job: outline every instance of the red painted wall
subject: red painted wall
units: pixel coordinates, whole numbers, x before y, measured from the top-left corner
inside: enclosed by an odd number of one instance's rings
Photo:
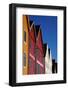
[[[32,30],[29,31],[29,57],[28,61],[29,59],[28,63],[29,61],[28,66],[28,73],[31,74],[35,74],[35,64],[36,66],[35,61],[35,38],[34,34],[35,36],[34,32],[35,33],[33,28],[32,26]]]

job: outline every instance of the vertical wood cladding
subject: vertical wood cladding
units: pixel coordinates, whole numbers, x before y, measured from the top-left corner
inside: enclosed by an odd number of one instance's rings
[[[25,62],[26,62],[26,64],[24,64],[24,62],[23,62],[23,74],[26,75],[28,74],[28,23],[27,23],[27,17],[25,15],[22,16],[23,17],[23,20],[22,21],[23,21],[23,30],[22,31],[23,32],[22,35],[23,35],[23,55],[25,55],[25,57],[26,59],[25,59],[26,61]],[[24,59],[24,57],[23,58]],[[24,61],[24,60],[23,61]]]
[[[50,47],[49,49],[48,46],[46,43],[44,44],[43,45],[42,34],[40,25],[35,25],[34,22],[29,20],[29,16],[25,15],[23,15],[23,56],[24,54],[23,60],[24,58],[23,63],[23,74],[25,75],[30,74],[28,75],[33,74],[48,74],[57,73],[57,64],[54,59],[53,61],[52,58]],[[25,60],[27,61],[24,61]]]

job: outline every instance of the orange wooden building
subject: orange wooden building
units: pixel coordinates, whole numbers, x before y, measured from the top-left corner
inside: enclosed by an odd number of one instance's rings
[[[22,17],[23,21],[22,19],[23,23],[22,21],[23,26],[22,24],[23,28],[23,45],[22,43],[23,47],[23,74],[26,75],[28,74],[28,42],[29,44],[28,39],[28,26],[27,17],[28,16],[24,15]]]

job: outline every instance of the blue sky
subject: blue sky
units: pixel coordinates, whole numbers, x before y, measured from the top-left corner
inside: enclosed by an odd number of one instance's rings
[[[49,48],[51,49],[52,56],[57,62],[57,16],[35,16],[31,15],[33,16],[29,16],[29,19],[34,21],[35,26],[36,25],[40,25],[42,30],[42,35],[43,43],[47,43]]]

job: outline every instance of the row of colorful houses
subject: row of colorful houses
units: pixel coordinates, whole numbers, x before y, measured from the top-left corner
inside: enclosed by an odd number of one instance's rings
[[[23,53],[23,66],[22,64],[23,68],[23,71],[22,71],[24,75],[33,74],[46,74],[57,73],[57,64],[54,59],[53,61],[52,58],[52,57],[50,48],[48,48],[48,44],[43,44],[42,35],[41,29],[40,25],[35,25],[34,22],[29,20],[29,16],[25,15],[22,16],[23,18],[22,17],[23,21],[23,45],[22,43],[23,47],[23,51],[22,49]]]

